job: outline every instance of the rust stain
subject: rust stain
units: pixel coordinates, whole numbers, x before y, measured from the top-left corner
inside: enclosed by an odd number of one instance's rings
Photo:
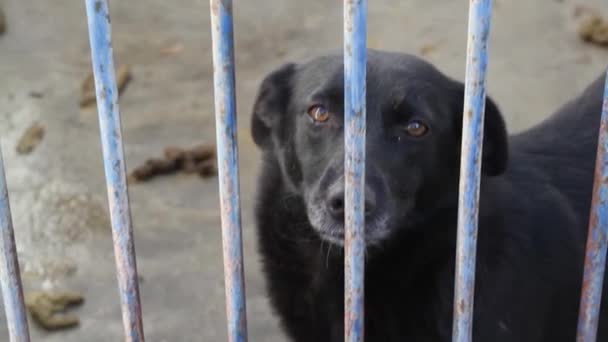
[[[95,79],[93,73],[90,73],[83,81],[81,85],[80,103],[80,107],[86,107],[95,103],[96,102],[95,91]],[[116,70],[116,82],[119,96],[123,93],[132,78],[132,74],[128,65],[120,65]],[[103,65],[100,65],[99,68],[102,73],[106,70]],[[105,98],[105,92],[102,93],[103,98]],[[109,110],[113,111],[113,107]]]
[[[211,10],[213,15],[215,16],[219,16],[219,0],[212,0],[211,3]]]
[[[601,249],[606,237],[604,232],[599,225],[598,208],[600,204],[600,198],[599,191],[602,185],[606,184],[608,178],[602,177],[602,169],[604,160],[603,155],[604,150],[602,146],[598,145],[596,160],[597,160],[594,171],[594,179],[592,205],[589,223],[588,234],[586,246],[585,267],[585,273],[583,278],[581,299],[580,316],[583,321],[587,322],[594,317],[589,317],[591,307],[593,304],[593,298],[589,298],[593,295],[593,277],[592,273],[596,267],[595,260],[597,253]],[[604,141],[606,133],[606,122],[602,120],[601,125],[599,141]]]

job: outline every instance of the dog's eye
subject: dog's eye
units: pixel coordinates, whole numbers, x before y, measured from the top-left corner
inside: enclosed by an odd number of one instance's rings
[[[329,112],[324,106],[320,105],[314,105],[309,108],[307,112],[310,117],[316,122],[322,123],[328,120],[330,116]]]
[[[428,131],[428,126],[426,125],[422,122],[417,120],[412,120],[414,121],[410,121],[405,127],[405,130],[407,134],[413,137],[421,137],[425,135]]]

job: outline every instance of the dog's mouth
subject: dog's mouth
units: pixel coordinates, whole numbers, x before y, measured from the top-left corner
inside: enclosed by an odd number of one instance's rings
[[[308,207],[308,217],[312,227],[321,239],[338,246],[344,246],[345,236],[345,226],[343,220],[337,220],[330,215],[322,208],[313,205]],[[389,236],[391,231],[390,226],[390,218],[388,213],[383,212],[370,216],[366,216],[365,221],[365,243],[369,246],[378,244],[385,240]]]
[[[334,244],[340,246],[344,246],[344,232],[343,230],[339,231],[325,231],[317,230],[317,231],[319,235],[323,240]]]

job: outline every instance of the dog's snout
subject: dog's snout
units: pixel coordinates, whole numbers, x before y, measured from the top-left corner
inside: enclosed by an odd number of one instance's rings
[[[340,187],[334,187],[329,191],[326,204],[329,212],[336,220],[344,220],[345,200],[345,193],[344,189],[341,185]],[[371,215],[375,211],[376,207],[376,196],[374,191],[368,186],[366,186],[365,191],[365,212],[366,216]]]

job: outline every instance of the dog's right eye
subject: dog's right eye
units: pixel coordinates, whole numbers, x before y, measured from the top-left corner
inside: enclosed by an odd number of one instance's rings
[[[428,131],[428,126],[426,125],[422,122],[417,120],[414,120],[410,122],[405,126],[405,132],[409,135],[416,138],[424,136]]]
[[[309,108],[307,112],[310,117],[316,122],[321,123],[325,122],[329,119],[330,115],[329,111],[323,106],[321,105],[314,105]]]

